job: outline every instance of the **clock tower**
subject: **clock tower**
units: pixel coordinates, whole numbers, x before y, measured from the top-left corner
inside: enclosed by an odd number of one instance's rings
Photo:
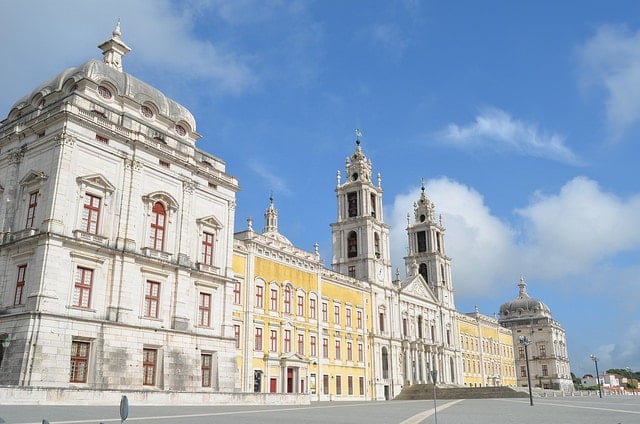
[[[336,188],[338,212],[337,222],[331,224],[333,252],[332,265],[336,272],[373,283],[391,285],[391,264],[389,242],[389,226],[384,223],[383,218],[381,176],[377,174],[377,185],[372,184],[372,162],[363,154],[360,141],[360,134],[357,130],[356,145],[354,153],[346,159],[346,174],[343,179],[339,170],[337,174],[337,184]]]

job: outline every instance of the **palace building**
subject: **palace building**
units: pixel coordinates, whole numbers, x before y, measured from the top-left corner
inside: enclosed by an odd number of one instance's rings
[[[506,308],[499,324],[480,314],[462,315],[456,311],[450,259],[446,250],[445,229],[423,187],[407,220],[407,251],[404,277],[392,272],[388,223],[384,219],[382,178],[363,150],[358,134],[343,173],[337,172],[337,218],[331,225],[332,243],[331,268],[326,268],[318,252],[297,248],[278,229],[279,214],[272,195],[267,206],[261,232],[249,218],[245,229],[234,228],[237,179],[227,173],[225,161],[195,146],[200,138],[193,115],[183,106],[123,70],[123,57],[131,50],[121,39],[119,23],[110,39],[99,45],[104,57],[63,71],[16,102],[0,125],[0,268],[0,384],[22,387],[200,393],[308,394],[311,400],[382,400],[395,398],[405,386],[433,382],[454,385],[514,385],[513,344],[509,348],[512,308]],[[551,373],[568,376],[568,361]],[[566,357],[563,334],[555,351]],[[558,325],[551,331],[559,341]]]

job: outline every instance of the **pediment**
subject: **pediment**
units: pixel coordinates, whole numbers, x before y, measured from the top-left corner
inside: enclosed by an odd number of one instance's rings
[[[222,224],[215,216],[211,215],[212,216],[209,216],[197,219],[197,223],[200,225],[211,227],[216,229],[220,229],[224,226]]]
[[[437,302],[437,299],[432,290],[425,281],[421,275],[415,275],[407,278],[402,284],[401,292],[405,294],[414,296],[419,298],[428,300],[432,302]]]
[[[178,203],[174,197],[167,193],[162,191],[157,191],[144,196],[143,195],[143,200],[150,203],[160,202],[165,205],[168,209],[177,210],[178,206]]]
[[[19,184],[22,186],[29,186],[37,184],[40,184],[45,181],[48,177],[45,173],[40,171],[31,170],[20,180]]]
[[[300,363],[300,362],[307,363],[309,362],[305,357],[297,353],[289,353],[291,354],[282,355],[280,359],[281,363],[285,364],[289,362],[293,362]]]
[[[84,185],[88,186],[107,192],[115,192],[115,186],[108,181],[103,175],[99,174],[90,174],[92,175],[82,176],[76,179],[78,183]]]

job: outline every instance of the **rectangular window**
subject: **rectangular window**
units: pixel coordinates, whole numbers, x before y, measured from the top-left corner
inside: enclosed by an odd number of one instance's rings
[[[348,276],[352,278],[355,278],[356,276],[356,268],[354,265],[350,265],[349,267],[348,265]]]
[[[358,361],[361,363],[365,362],[364,361],[363,344],[364,343],[358,343]]]
[[[304,334],[298,334],[297,347],[297,353],[300,355],[304,355]]]
[[[408,334],[408,325],[407,318],[403,318],[402,321],[402,333],[405,338]]]
[[[520,373],[521,377],[527,377],[526,368],[525,366],[520,366]]]
[[[75,383],[87,383],[88,362],[90,349],[90,343],[84,342],[73,341],[71,347],[70,370],[70,382]]]
[[[317,355],[316,336],[312,336],[314,335],[310,336],[310,355],[311,357],[315,357]]]
[[[255,327],[255,339],[254,350],[257,351],[261,351],[263,350],[262,339],[263,332],[262,328],[257,327],[256,329]]]
[[[519,359],[524,359],[525,357],[525,355],[524,346],[519,346],[518,349]]]
[[[328,338],[323,338],[323,358],[327,358],[329,357]]]
[[[359,394],[360,396],[364,396],[365,392],[364,379],[364,377],[359,377]]]
[[[426,232],[424,231],[420,231],[416,233],[417,241],[418,252],[426,252],[427,250],[427,245]]]
[[[164,249],[164,245],[166,228],[166,212],[165,208],[161,202],[155,202],[152,209],[151,226],[150,238],[151,246],[154,250],[162,251]]]
[[[451,332],[452,331],[448,330],[446,332],[447,345],[451,346]]]
[[[352,342],[348,341],[350,342],[347,342],[347,361],[351,361],[353,360],[352,349]]]
[[[90,308],[93,274],[93,270],[81,267],[77,267],[75,277],[73,299],[73,306],[84,308]]]
[[[340,306],[338,305],[334,305],[334,325],[339,325],[340,323]]]
[[[328,395],[329,393],[329,376],[328,374],[324,374],[323,377],[323,394]]]
[[[160,167],[161,166],[165,168],[170,168],[170,163],[162,160],[159,160]]]
[[[335,340],[335,358],[336,360],[340,360],[341,358],[341,341],[339,340]]]
[[[316,319],[316,299],[312,298],[310,298],[309,301],[310,310],[309,311],[310,316],[308,317],[311,319]]]
[[[297,298],[297,313],[298,317],[304,317],[304,296],[300,295],[298,295]]]
[[[235,282],[234,285],[233,293],[234,295],[234,304],[238,305],[241,304],[241,283],[239,282]]]
[[[263,297],[264,295],[262,286],[256,286],[256,305],[255,303],[256,308],[263,309],[264,305],[263,302]]]
[[[346,316],[346,323],[345,323],[347,327],[351,327],[352,325],[352,312],[351,308],[346,308],[346,312],[345,310]]]
[[[207,293],[200,293],[199,310],[199,314],[198,321],[200,326],[206,327],[210,327],[211,305],[211,294]]]
[[[96,134],[95,137],[96,141],[100,142],[104,144],[109,144],[109,139],[106,137]]]
[[[213,256],[214,238],[213,234],[207,232],[203,232],[202,245],[202,260],[205,265],[213,266]]]
[[[357,310],[357,327],[358,329],[362,329],[363,327],[363,313],[361,310]]]
[[[29,201],[25,228],[32,228],[34,224],[35,213],[37,205],[38,191],[29,194]]]
[[[342,390],[341,377],[340,375],[336,375],[335,377],[336,385],[336,395],[341,395]]]
[[[328,322],[328,303],[326,302],[322,302],[322,321],[324,322]]]
[[[379,315],[379,328],[381,332],[384,332],[385,330],[385,316],[383,312],[380,312]]]
[[[353,395],[353,376],[349,376],[347,377],[348,385],[348,395],[351,396]]]
[[[202,387],[211,387],[211,376],[212,354],[201,354],[201,367],[202,383]]]
[[[143,374],[144,372],[143,381],[143,385],[151,386],[155,385],[156,365],[157,361],[157,349],[148,349],[144,348],[143,351]]]
[[[146,284],[145,300],[144,307],[144,316],[150,318],[158,318],[159,298],[160,282],[147,281]]]
[[[277,330],[270,330],[270,351],[273,352],[277,352],[277,344],[278,340],[277,335]]]
[[[286,288],[285,286],[284,297],[284,313],[289,314],[291,313],[291,289],[288,285]]]
[[[284,330],[284,352],[291,352],[291,330]]]
[[[375,218],[376,216],[376,195],[372,193],[373,194],[370,194],[371,215],[371,216]]]
[[[16,284],[16,288],[14,296],[14,305],[19,305],[23,304],[23,295],[25,283],[27,265],[22,265],[18,267],[18,270]]]
[[[543,364],[542,367],[542,375],[545,377],[549,376],[548,375],[548,366],[545,364]]]
[[[358,216],[358,199],[357,192],[350,192],[352,193],[347,193],[348,213],[349,218],[350,217],[354,217]]]
[[[101,198],[90,194],[86,193],[84,197],[84,202],[82,214],[82,228],[88,233],[94,234],[98,234],[98,227],[100,215],[101,205]]]
[[[272,288],[271,290],[270,288],[270,311],[273,312],[277,312],[278,308],[278,293],[277,289]]]
[[[238,324],[234,325],[234,330],[235,346],[237,349],[240,348],[240,325],[236,325]]]
[[[544,344],[540,344],[539,347],[539,351],[540,357],[546,357],[546,346]]]

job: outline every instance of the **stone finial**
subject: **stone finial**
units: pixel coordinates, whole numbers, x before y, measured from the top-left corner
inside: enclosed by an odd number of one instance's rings
[[[103,62],[113,68],[121,72],[123,71],[122,62],[122,57],[132,50],[120,39],[121,32],[120,27],[120,21],[119,19],[112,33],[112,38],[104,42],[98,46],[103,51]]]

